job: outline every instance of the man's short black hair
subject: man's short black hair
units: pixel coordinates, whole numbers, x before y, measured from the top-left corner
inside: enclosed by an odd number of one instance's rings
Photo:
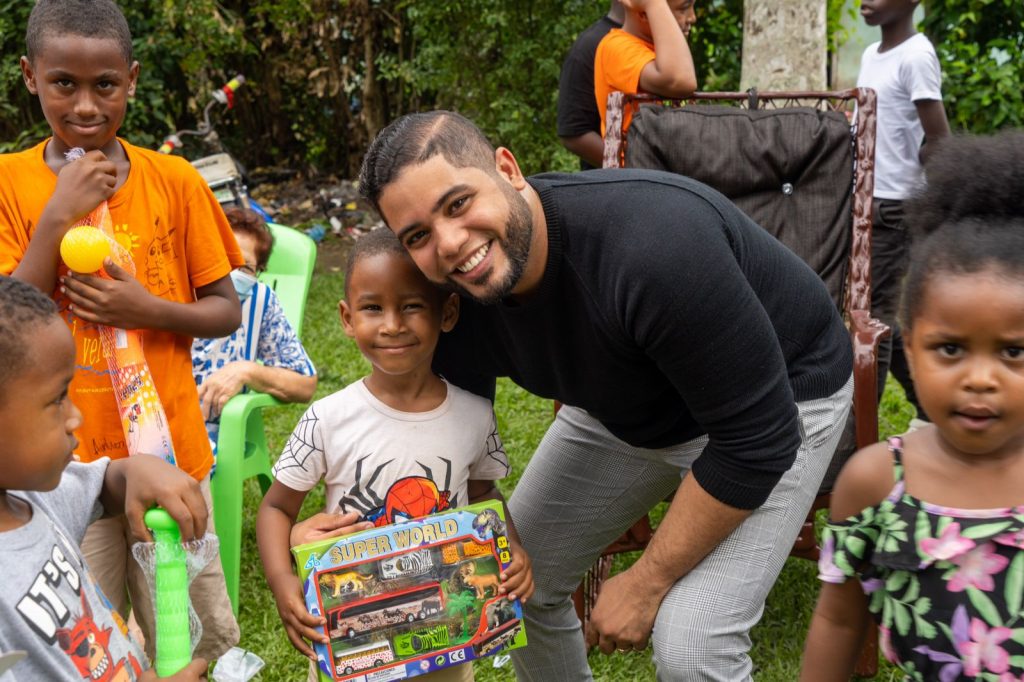
[[[350,280],[356,264],[361,260],[369,257],[387,253],[396,255],[412,262],[411,258],[405,248],[391,230],[385,227],[379,227],[358,238],[349,252],[344,274],[345,297],[348,298]]]
[[[30,13],[26,33],[26,46],[28,60],[33,63],[38,55],[42,53],[45,40],[70,35],[115,40],[129,67],[133,61],[133,51],[131,33],[123,13],[113,0],[39,0]]]
[[[10,380],[27,369],[25,365],[31,336],[37,327],[57,319],[57,307],[51,299],[33,286],[15,278],[0,275],[0,387],[6,387]],[[0,404],[3,404],[8,396],[4,391],[0,391]]]
[[[449,163],[458,168],[475,167],[495,174],[495,148],[475,124],[460,114],[450,111],[439,110],[429,112],[408,114],[392,122],[381,131],[371,144],[364,158],[359,180],[360,193],[380,212],[379,198],[386,186],[395,180],[406,166],[422,163],[440,153]]]

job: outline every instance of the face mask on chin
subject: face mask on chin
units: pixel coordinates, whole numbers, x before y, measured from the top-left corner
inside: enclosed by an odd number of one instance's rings
[[[239,298],[243,300],[251,294],[253,288],[257,281],[256,277],[247,273],[237,270],[233,270],[230,274],[235,290]]]

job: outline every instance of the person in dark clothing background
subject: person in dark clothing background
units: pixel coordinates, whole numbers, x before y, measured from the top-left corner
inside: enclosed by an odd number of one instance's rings
[[[607,14],[581,32],[567,54],[562,66],[558,98],[557,133],[563,145],[570,151],[581,158],[581,170],[602,166],[603,140],[601,134],[601,120],[594,98],[594,59],[598,44],[607,33],[614,28],[621,28],[624,20],[624,9],[618,0],[612,0]]]

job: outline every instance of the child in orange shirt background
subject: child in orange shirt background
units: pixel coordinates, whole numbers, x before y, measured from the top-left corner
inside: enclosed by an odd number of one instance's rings
[[[595,98],[601,118],[601,135],[605,135],[607,97],[612,92],[619,91],[630,94],[645,93],[666,97],[687,97],[697,89],[695,69],[687,40],[690,29],[696,21],[694,10],[695,0],[621,0],[626,13],[622,29],[612,29],[602,40],[595,55],[594,76]],[[624,114],[623,132],[627,129],[633,114],[628,109]]]
[[[30,283],[54,298],[76,341],[76,370],[68,392],[85,417],[77,431],[76,457],[87,463],[105,456],[117,459],[129,455],[106,362],[99,344],[98,325],[142,330],[145,356],[165,412],[180,468],[201,483],[208,508],[211,452],[191,371],[191,337],[229,335],[240,323],[240,306],[228,273],[244,262],[221,208],[197,172],[184,160],[138,148],[116,136],[135,88],[140,65],[132,59],[131,35],[125,18],[113,0],[40,0],[31,12],[26,35],[27,55],[20,60],[26,88],[37,97],[53,135],[32,149],[0,156],[0,272]],[[102,520],[90,527],[82,545],[88,563],[116,609],[126,616],[129,599],[153,657],[152,605],[143,575],[127,550],[130,534],[124,516]],[[110,262],[104,267],[112,279],[69,273],[60,260],[59,245],[68,228],[104,201],[108,202],[116,237],[135,261],[137,279]],[[236,643],[238,636],[219,561],[212,562],[193,584],[192,598],[205,630],[196,655],[214,659]],[[78,146],[88,153],[69,164],[64,153]]]

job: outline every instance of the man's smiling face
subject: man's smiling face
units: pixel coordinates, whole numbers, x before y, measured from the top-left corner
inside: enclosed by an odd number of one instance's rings
[[[533,231],[532,217],[527,202],[503,174],[474,167],[456,167],[438,153],[424,162],[406,167],[380,194],[379,206],[386,222],[409,252],[419,268],[429,279],[482,303],[489,304],[519,292],[522,276],[528,262]]]

